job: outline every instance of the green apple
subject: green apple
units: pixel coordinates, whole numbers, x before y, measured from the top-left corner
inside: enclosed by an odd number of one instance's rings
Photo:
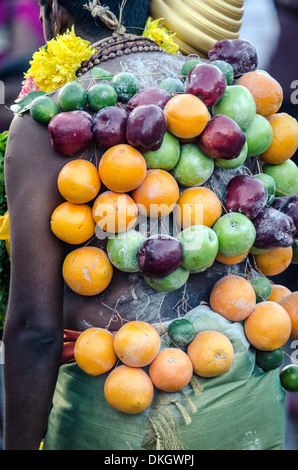
[[[270,297],[271,293],[271,282],[264,276],[258,275],[251,278],[250,282],[254,290],[256,295],[256,299],[257,303],[267,300]]]
[[[204,183],[209,179],[212,174],[214,170],[214,160],[206,156],[199,148],[196,144],[185,144],[181,146],[181,151],[180,158],[176,166],[172,171],[172,175],[181,186],[193,186],[200,185]]]
[[[232,85],[234,78],[234,70],[231,64],[223,60],[213,60],[215,61],[210,61],[209,63],[219,68],[225,76],[227,81],[227,85],[229,86]]]
[[[273,131],[271,126],[268,120],[264,117],[262,115],[256,114],[252,123],[244,132],[248,146],[248,157],[257,156],[261,154],[267,150],[270,145],[272,141],[273,135]]]
[[[180,143],[178,139],[172,134],[168,130],[164,135],[163,141],[161,146],[158,150],[154,151],[144,151],[143,155],[146,161],[148,168],[153,169],[157,168],[162,169],[169,171],[173,169],[179,161],[180,155]]]
[[[182,287],[186,283],[188,279],[190,274],[188,270],[181,266],[179,266],[174,272],[163,278],[151,278],[144,276],[145,281],[149,286],[158,291],[165,292],[170,292],[178,289]]]
[[[266,187],[268,192],[268,196],[267,205],[271,205],[273,202],[275,198],[276,186],[274,179],[270,176],[264,173],[259,173],[254,175],[254,177],[258,178],[260,180],[264,183]]]
[[[233,119],[239,126],[243,131],[247,130],[252,123],[256,114],[256,107],[255,102],[251,94],[248,89],[241,85],[232,85],[227,87],[223,96],[220,101],[215,104],[212,108],[212,115],[214,116],[220,114],[226,115]]]
[[[185,228],[176,238],[182,243],[183,260],[181,265],[192,273],[201,272],[212,265],[218,252],[219,245],[217,236],[213,229],[203,225],[196,225]]]
[[[215,164],[218,168],[226,170],[238,168],[240,166],[244,163],[247,157],[248,147],[247,142],[245,142],[245,143],[242,150],[240,154],[237,158],[229,160],[221,159],[215,159]]]
[[[219,245],[219,253],[225,256],[230,257],[239,256],[249,251],[253,245],[256,237],[256,231],[252,222],[243,214],[236,212],[232,212],[224,215],[217,220],[214,225],[213,228],[218,237]]]
[[[274,179],[276,186],[276,197],[290,196],[298,193],[298,168],[293,160],[290,159],[282,163],[274,165],[266,164],[263,167],[264,173],[270,176]]]
[[[182,67],[181,74],[184,79],[186,79],[187,76],[190,71],[194,66],[199,64],[203,62],[199,59],[190,59],[185,62]]]
[[[185,93],[184,86],[180,80],[176,78],[170,77],[161,82],[159,85],[159,87],[164,89],[168,91],[171,94]]]
[[[107,246],[107,253],[110,260],[114,267],[115,267],[121,271],[128,272],[139,272],[138,255],[139,249],[145,238],[141,233],[134,230],[129,230],[128,232],[120,233],[112,236],[108,239]]]

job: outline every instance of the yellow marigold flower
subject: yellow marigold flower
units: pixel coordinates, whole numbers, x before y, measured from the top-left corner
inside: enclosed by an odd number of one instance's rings
[[[46,92],[52,91],[75,79],[76,79],[76,72],[80,67],[82,62],[89,59],[95,51],[91,46],[90,42],[82,39],[75,34],[73,26],[70,32],[69,29],[65,34],[59,35],[55,38],[51,40],[44,46],[34,53],[32,60],[30,63],[30,68],[25,75],[26,78],[31,75],[34,79],[37,86],[42,90]]]
[[[151,17],[149,17],[146,23],[144,31],[142,36],[147,37],[153,40],[161,47],[165,49],[168,53],[173,54],[177,54],[179,49],[177,45],[174,40],[175,33],[171,33],[164,27],[160,25],[164,18],[160,18],[153,21]]]

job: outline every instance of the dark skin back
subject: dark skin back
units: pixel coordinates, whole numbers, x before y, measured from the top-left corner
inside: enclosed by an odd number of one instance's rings
[[[224,273],[224,267],[216,263],[208,272],[190,276],[186,288],[169,294],[160,293],[148,287],[140,273],[129,275],[114,269],[113,279],[107,289],[99,296],[85,297],[74,293],[64,284],[62,276],[62,264],[67,252],[77,247],[65,245],[53,235],[50,226],[51,214],[58,205],[64,201],[57,188],[57,177],[63,166],[72,159],[80,157],[67,158],[57,154],[52,148],[47,127],[36,123],[27,112],[24,116],[15,118],[10,129],[6,158],[6,187],[10,219],[11,241],[11,286],[9,304],[4,334],[5,356],[5,449],[38,449],[45,429],[58,374],[62,350],[64,328],[81,331],[93,326],[117,330],[126,321],[137,319],[155,323],[175,318],[199,304],[201,300],[208,300],[211,287]],[[107,62],[102,67],[114,74],[124,70],[134,73],[163,73],[159,76],[149,75],[140,77],[142,87],[156,84],[157,77],[161,80],[168,76],[179,75],[184,60],[176,56],[155,52],[131,54],[124,59],[120,57]],[[63,11],[63,21],[56,21],[62,33],[72,22]],[[87,89],[93,82],[89,72],[81,82]],[[104,248],[106,241],[94,238],[90,244]],[[82,158],[94,159],[94,146]],[[96,152],[99,160],[102,153],[98,148]]]

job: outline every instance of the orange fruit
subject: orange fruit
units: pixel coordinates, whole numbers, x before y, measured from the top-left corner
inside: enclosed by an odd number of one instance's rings
[[[159,389],[166,392],[175,392],[184,388],[191,380],[193,373],[193,368],[192,363],[188,355],[180,349],[174,348],[166,348],[160,351],[149,367],[149,375],[154,385]]]
[[[106,191],[99,195],[94,202],[92,209],[92,213],[94,220],[98,226],[105,231],[112,233],[121,233],[130,230],[136,222],[138,215],[138,210],[137,206],[131,197],[124,193],[117,193],[110,191]]]
[[[279,304],[286,310],[290,317],[292,326],[291,327],[291,336],[290,334],[291,339],[298,339],[298,292],[296,291],[285,297],[281,300]]]
[[[274,284],[272,284],[271,287],[271,293],[268,299],[266,300],[270,301],[274,301],[278,303],[285,297],[291,294],[292,293],[291,290],[286,287],[282,285]]]
[[[227,275],[219,280],[213,287],[210,296],[210,306],[213,311],[233,322],[243,320],[249,316],[255,307],[256,303],[256,294],[250,282],[241,276],[233,275]]]
[[[270,351],[281,348],[289,339],[291,332],[291,320],[286,310],[282,306],[275,302],[268,301],[264,301],[257,304],[254,310],[244,323],[244,328],[247,339],[256,349],[264,351]]]
[[[51,219],[51,229],[57,238],[69,244],[82,244],[91,238],[95,233],[95,223],[92,216],[92,209],[86,204],[75,204],[68,202],[64,202],[57,207],[52,214]]]
[[[283,247],[270,250],[264,254],[254,255],[255,262],[257,267],[262,274],[266,276],[272,276],[277,275],[285,271],[291,263],[293,252],[291,247]]]
[[[261,71],[254,71],[243,74],[237,81],[237,85],[241,85],[247,88],[253,96],[256,106],[256,113],[266,117],[275,114],[281,107],[283,100],[283,91],[281,85],[271,76]]]
[[[102,249],[96,247],[88,246],[86,247],[79,248],[69,253],[64,260],[62,272],[65,281],[69,288],[80,295],[89,296],[96,295],[105,290],[111,281],[113,273],[113,269],[107,255]]]
[[[145,177],[147,169],[146,161],[143,156],[138,150],[131,146],[126,144],[119,144],[108,149],[103,155],[100,161],[98,170],[100,179],[108,189],[114,192],[130,192],[141,184]]]
[[[78,159],[69,162],[63,167],[58,176],[57,185],[58,183],[58,189],[61,195],[68,201],[73,203],[82,204],[90,201],[96,197],[100,189],[101,185],[97,169],[91,162],[82,159]]]
[[[226,265],[232,265],[237,264],[244,260],[247,256],[249,252],[247,252],[242,255],[233,257],[227,257],[219,253],[218,253],[216,257],[216,261]]]
[[[143,367],[149,364],[155,358],[159,351],[161,344],[160,336],[155,328],[148,323],[141,321],[132,321],[123,325],[117,332],[114,339],[114,343],[115,351],[119,359],[125,364],[132,367]]]
[[[234,350],[231,341],[223,334],[216,331],[208,330],[197,334],[193,341],[188,345],[187,353],[193,365],[194,372],[201,377],[213,377],[221,375],[228,371],[232,364],[234,359]]]
[[[81,369],[88,374],[95,376],[103,374],[111,369],[115,364],[117,360],[117,357],[114,350],[114,338],[111,332],[105,329],[99,328],[88,328],[80,334],[75,343],[74,354],[76,362]]]
[[[166,216],[172,212],[179,198],[179,187],[176,181],[172,175],[166,171],[161,169],[149,169],[144,180],[132,193],[132,197],[138,206],[139,210],[143,215],[154,218]]]
[[[269,164],[280,164],[291,158],[295,153],[298,147],[298,124],[295,118],[286,113],[278,113],[267,118],[273,130],[273,136],[271,144],[265,152],[260,155],[261,160]]]
[[[193,95],[189,94],[179,94],[170,99],[167,103],[164,110],[168,123],[168,130],[177,137],[187,139],[193,138],[199,135],[203,130],[209,120],[209,116],[208,109],[204,103],[200,99]]]
[[[145,410],[150,404],[153,398],[154,387],[150,378],[144,370],[140,368],[134,368],[124,365],[115,368],[108,376],[105,382],[104,389],[104,394],[107,401],[113,408],[123,413],[132,414],[137,414]]]
[[[216,221],[222,214],[222,206],[220,200],[214,192],[205,187],[191,187],[183,191],[180,196],[175,211],[175,218],[178,224],[185,228],[194,225],[204,225],[210,227],[212,227]]]

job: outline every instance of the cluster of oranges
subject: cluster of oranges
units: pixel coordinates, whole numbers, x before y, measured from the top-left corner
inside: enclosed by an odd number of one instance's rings
[[[143,321],[128,321],[114,334],[102,328],[90,328],[81,333],[76,342],[74,352],[76,363],[85,373],[95,376],[107,373],[104,388],[105,398],[112,407],[123,413],[136,414],[145,410],[153,400],[154,388],[168,393],[180,391],[190,383],[194,373],[199,377],[208,378],[219,376],[227,372],[234,362],[234,346],[228,337],[220,331],[212,330],[196,331],[200,321],[199,312],[198,317],[188,316],[171,321],[167,326],[157,328]],[[265,300],[257,301],[255,291],[250,281],[238,275],[226,275],[213,286],[209,299],[211,310],[232,322],[243,322],[244,330],[248,342],[258,351],[272,352],[283,347],[289,338],[298,339],[298,292],[293,293],[282,285],[272,285],[270,297]],[[166,343],[161,341],[162,336],[166,337]]]

